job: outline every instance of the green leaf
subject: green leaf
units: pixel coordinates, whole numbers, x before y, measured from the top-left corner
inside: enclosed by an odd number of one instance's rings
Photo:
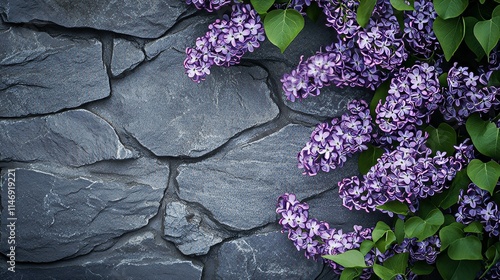
[[[364,151],[359,154],[358,163],[358,168],[360,173],[363,174],[367,174],[371,167],[376,164],[377,160],[381,157],[384,152],[385,151],[381,148],[375,147],[369,144],[367,145],[368,149]]]
[[[448,256],[453,260],[482,260],[483,258],[481,252],[482,246],[481,242],[477,236],[470,235],[459,239],[449,245],[448,252]]]
[[[456,51],[460,45],[464,37],[465,33],[465,22],[463,18],[459,17],[451,19],[442,19],[441,17],[437,17],[433,24],[433,29],[438,40],[444,52],[446,60],[449,61]]]
[[[408,206],[405,204],[399,201],[389,201],[384,204],[380,205],[376,207],[377,209],[390,211],[396,214],[407,215],[409,210]]]
[[[271,8],[274,3],[274,0],[252,0],[250,1],[253,8],[260,14],[266,14],[270,7]]]
[[[475,148],[482,154],[493,158],[500,161],[500,131],[494,123],[487,121],[482,120],[477,113],[470,116],[469,117],[466,123],[466,128],[471,138]]]
[[[392,5],[394,9],[401,11],[409,11],[414,10],[414,0],[410,1],[410,5],[407,4],[406,1],[402,0],[390,0],[390,2]]]
[[[390,79],[389,79],[384,82],[376,89],[369,106],[370,107],[370,111],[372,118],[376,118],[376,114],[375,110],[379,103],[384,104],[388,95],[388,93],[390,86]]]
[[[429,133],[429,137],[427,143],[433,152],[442,151],[446,152],[448,155],[452,155],[455,151],[454,147],[457,143],[457,137],[456,132],[453,127],[445,123],[441,123],[437,128],[431,127],[433,126],[429,126],[424,130]]]
[[[465,227],[463,230],[468,233],[479,233],[479,234],[483,233],[483,226],[480,221],[475,221]]]
[[[499,25],[500,17],[496,17],[489,20],[480,21],[475,24],[473,31],[476,38],[482,47],[488,57],[491,51],[497,44],[500,37],[500,27]]]
[[[396,240],[398,244],[402,242],[403,241],[405,236],[404,229],[404,221],[401,219],[397,218],[395,222],[394,231],[396,238]]]
[[[380,279],[389,280],[393,279],[396,275],[397,277],[397,273],[390,269],[380,265],[376,264],[373,265],[373,270],[374,272]]]
[[[434,271],[434,266],[428,264],[424,261],[417,261],[411,269],[413,273],[414,273],[417,275],[428,275]]]
[[[487,86],[496,86],[496,87],[500,86],[500,71],[498,70],[494,70],[496,71],[492,71],[492,73],[488,82]]]
[[[340,280],[351,280],[356,278],[362,274],[362,269],[358,268],[344,268],[341,275],[340,276]]]
[[[365,27],[369,20],[373,12],[377,0],[360,0],[359,3],[356,14],[356,19],[358,23],[361,27]]]
[[[375,242],[376,242],[384,236],[388,231],[392,231],[392,229],[386,223],[382,221],[378,221],[375,227],[372,232],[372,241]]]
[[[463,229],[453,224],[452,224],[442,228],[439,232],[439,237],[441,241],[441,245],[440,250],[441,252],[445,250],[451,244],[457,240],[464,237],[464,234]]]
[[[481,189],[489,191],[492,196],[494,191],[500,175],[500,166],[497,162],[493,161],[488,161],[490,162],[484,163],[478,159],[474,159],[467,165],[467,174],[473,183],[477,185]]]
[[[450,259],[447,254],[439,254],[437,260],[436,265],[439,272],[441,276],[444,280],[456,280],[471,279],[475,279],[477,273],[481,270],[482,266],[480,261],[465,260],[461,261],[455,261]]]
[[[458,172],[453,180],[452,180],[450,188],[446,190],[439,194],[437,194],[431,198],[432,202],[441,208],[446,209],[454,205],[458,202],[458,198],[460,191],[467,188],[470,182],[470,180],[467,174],[467,169],[463,169]]]
[[[442,19],[446,19],[458,17],[460,15],[464,12],[468,5],[469,0],[433,0],[434,7],[436,11],[436,12]]]
[[[484,58],[485,53],[481,45],[474,35],[474,27],[475,25],[478,21],[478,19],[474,17],[466,17],[464,18],[465,24],[465,33],[464,40],[469,49],[476,55],[477,59],[478,60],[480,60],[483,56]]]
[[[360,251],[356,250],[349,250],[341,254],[335,255],[323,255],[322,257],[333,261],[344,267],[349,268],[363,268],[367,267],[364,258],[364,256]]]
[[[388,268],[392,270],[397,274],[405,274],[406,270],[408,266],[409,253],[408,252],[406,253],[402,253],[396,254],[393,256],[384,261],[384,267]]]
[[[431,210],[427,216],[423,219],[417,216],[412,217],[408,219],[405,223],[405,233],[406,237],[417,237],[418,241],[421,241],[433,235],[438,231],[440,227],[444,222],[444,217],[442,213],[439,209],[435,208],[436,209]]]
[[[359,249],[362,254],[365,255],[372,249],[375,243],[371,240],[366,239],[360,244],[360,248]]]
[[[487,274],[490,269],[500,260],[500,242],[498,242],[493,245],[492,245],[486,250],[485,254],[487,261],[487,265],[485,270],[479,279],[484,279],[483,277]]]
[[[500,6],[496,6],[493,11],[492,14],[492,18],[499,16],[500,16]]]
[[[277,46],[281,50],[282,54],[288,46],[295,38],[304,27],[304,19],[302,15],[297,11],[293,9],[277,9],[269,12],[266,16],[264,20],[264,27],[266,35],[270,42]]]

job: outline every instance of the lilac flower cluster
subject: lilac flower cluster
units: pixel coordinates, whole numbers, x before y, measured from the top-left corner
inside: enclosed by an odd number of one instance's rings
[[[314,2],[314,0],[291,0],[286,3],[281,3],[283,4],[277,3],[275,3],[274,6],[275,8],[282,9],[292,8],[304,15],[306,15],[305,10],[306,7],[311,5],[311,2]]]
[[[233,4],[231,16],[224,15],[223,19],[217,19],[214,23],[209,25],[209,31],[202,37],[197,38],[195,47],[186,49],[187,56],[184,62],[184,67],[189,78],[196,82],[201,82],[210,72],[210,67],[213,65],[228,67],[239,63],[243,55],[247,52],[251,52],[260,46],[260,42],[265,39],[264,33],[264,29],[259,16],[248,4]]]
[[[430,58],[435,50],[441,48],[433,30],[433,22],[438,17],[432,1],[418,0],[414,2],[414,11],[405,11],[404,16],[404,32],[403,37],[406,47],[411,53],[420,55],[424,58]]]
[[[359,226],[354,226],[354,231],[345,233],[341,230],[330,228],[328,223],[309,218],[309,208],[308,204],[299,201],[294,194],[285,193],[278,198],[276,211],[281,217],[279,221],[283,228],[283,232],[288,232],[288,237],[294,244],[297,250],[304,250],[306,258],[311,258],[316,260],[323,255],[335,255],[340,254],[348,250],[359,248],[362,242],[367,239],[371,239],[371,235],[372,229]],[[322,259],[329,265],[330,265],[337,274],[341,274],[343,267],[333,261]],[[372,273],[372,269],[365,269],[361,279],[369,279]],[[369,265],[374,264],[370,253],[365,259]]]
[[[214,12],[212,11],[218,10],[222,7],[232,2],[231,0],[186,0],[187,5],[193,4],[196,8],[200,10],[203,9],[209,12]]]
[[[399,254],[409,252],[409,263],[413,264],[418,261],[425,261],[429,264],[435,264],[437,256],[440,252],[441,242],[438,236],[436,235],[427,238],[421,241],[417,241],[417,238],[405,238],[402,243],[394,246],[393,250]]]
[[[371,119],[368,104],[364,101],[353,100],[348,105],[349,112],[342,115],[341,118],[335,118],[330,122],[320,123],[314,130],[311,135],[310,141],[306,143],[305,147],[298,153],[298,167],[304,169],[304,173],[311,176],[316,174],[320,169],[325,172],[338,168],[343,166],[348,157],[357,152],[362,151],[367,149],[366,143],[370,142],[372,130]]]
[[[407,204],[413,213],[418,209],[418,201],[441,192],[448,187],[448,182],[454,178],[456,174],[468,161],[469,150],[473,148],[464,144],[457,147],[455,156],[448,156],[444,153],[438,152],[435,156],[431,156],[432,151],[424,144],[428,136],[420,131],[411,132],[407,131],[398,138],[399,146],[394,150],[386,152],[378,159],[376,164],[361,179],[357,176],[346,178],[339,182],[339,194],[343,201],[343,205],[349,209],[364,210],[368,212],[374,211],[376,207],[390,201],[398,201]],[[393,214],[388,212],[389,216]]]
[[[458,203],[458,210],[455,215],[456,221],[465,224],[469,224],[475,221],[480,221],[483,225],[485,231],[489,233],[490,236],[500,236],[500,212],[497,205],[493,200],[488,192],[471,183],[465,192],[461,190]]]
[[[405,131],[408,125],[415,125],[419,126],[424,123],[428,123],[432,114],[441,104],[443,100],[438,77],[438,73],[434,67],[424,63],[416,63],[410,68],[403,68],[392,78],[388,94],[384,104],[381,100],[375,109],[376,117],[375,121],[383,132],[393,135],[400,131]]]
[[[483,279],[500,279],[500,261],[491,267],[491,268],[488,272],[484,277]]]
[[[356,17],[356,11],[360,1],[352,0],[340,1],[318,0],[318,7],[323,8],[323,12],[326,16],[327,21],[326,26],[334,28],[338,34],[342,35],[346,38],[350,38],[354,37],[357,32],[361,28],[357,22]]]
[[[465,123],[468,116],[475,112],[486,113],[493,107],[500,104],[497,96],[500,92],[498,88],[493,86],[487,86],[489,77],[488,72],[478,75],[476,75],[466,67],[459,67],[456,62],[449,70],[447,79],[448,87],[443,93],[445,100],[440,108],[440,110],[446,120],[453,120],[461,124]]]

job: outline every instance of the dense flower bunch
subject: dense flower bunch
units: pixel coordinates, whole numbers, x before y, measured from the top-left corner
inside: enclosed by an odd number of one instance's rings
[[[310,4],[316,0],[291,0],[286,3],[280,4],[276,3],[275,2],[274,7],[282,9],[286,9],[286,8],[290,7],[294,9],[304,15],[306,14],[305,11],[305,9],[306,7],[312,5]]]
[[[207,12],[212,12],[216,10],[218,10],[222,7],[232,2],[231,0],[186,0],[186,2],[189,6],[189,4],[193,4],[196,8],[201,10],[202,9],[209,11]]]
[[[438,236],[436,235],[427,238],[421,241],[418,241],[417,238],[405,238],[402,243],[394,246],[393,250],[397,253],[404,253],[409,252],[409,263],[413,264],[418,261],[424,261],[430,264],[434,264],[438,255],[440,252],[441,242]]]
[[[433,23],[437,16],[432,1],[418,0],[414,2],[414,11],[405,11],[404,24],[404,31],[403,38],[407,49],[414,54],[420,55],[424,58],[428,58],[431,57],[434,51],[440,48],[437,38],[433,30]]]
[[[405,131],[407,126],[412,125],[420,126],[424,123],[428,123],[432,114],[441,104],[443,100],[438,77],[439,74],[435,67],[431,66],[426,63],[417,63],[410,68],[402,68],[391,80],[389,91],[384,103],[380,100],[376,108],[376,122],[381,131],[395,136],[400,131]]]
[[[383,153],[374,166],[361,179],[357,176],[346,178],[339,182],[339,194],[343,201],[343,205],[349,209],[364,210],[368,212],[375,211],[377,206],[383,205],[389,201],[398,201],[408,204],[410,211],[415,212],[418,208],[418,201],[441,192],[448,187],[448,182],[455,177],[456,173],[461,170],[462,166],[468,162],[460,148],[456,156],[447,156],[439,151],[435,156],[431,156],[432,151],[425,145],[427,135],[420,131],[414,132],[407,132],[399,138],[400,145],[394,150]]]
[[[491,268],[485,276],[484,279],[500,279],[500,261],[499,261]]]
[[[284,231],[288,232],[288,237],[294,244],[297,250],[305,250],[305,257],[316,259],[323,255],[334,255],[342,253],[348,250],[359,248],[361,244],[364,240],[371,239],[371,229],[358,226],[354,226],[354,231],[345,233],[341,230],[330,228],[328,223],[309,218],[309,208],[308,204],[298,200],[294,194],[285,193],[278,198],[276,211],[281,217],[279,222],[282,226]],[[322,259],[331,266],[336,273],[340,274],[344,268],[331,260]],[[369,279],[371,275],[371,269],[367,269],[360,279]],[[372,256],[370,255],[367,260]]]
[[[228,67],[239,63],[243,55],[247,52],[252,52],[261,45],[259,43],[265,39],[263,26],[259,15],[247,4],[234,4],[232,7],[232,12],[230,16],[224,15],[223,19],[217,19],[214,23],[209,25],[209,31],[202,37],[197,38],[195,47],[186,49],[187,56],[184,62],[184,67],[189,78],[196,82],[201,82],[210,72],[210,67],[214,65]]]
[[[487,86],[490,72],[487,72],[476,76],[472,71],[468,71],[468,67],[462,67],[455,63],[453,67],[449,70],[447,79],[448,83],[448,87],[443,93],[445,100],[440,109],[445,119],[455,121],[459,124],[465,123],[467,117],[476,112],[487,113],[491,108],[500,104],[496,96],[500,93],[498,88],[493,86]]]
[[[366,143],[371,142],[371,135],[372,131],[371,118],[367,103],[363,101],[352,100],[348,105],[349,112],[341,116],[341,118],[335,118],[329,122],[321,123],[312,132],[310,140],[299,153],[298,158],[299,162],[298,167],[304,169],[304,173],[311,176],[316,174],[320,169],[326,172],[343,166],[348,157],[353,154],[367,149]]]
[[[469,224],[475,221],[480,221],[483,225],[485,231],[489,233],[490,236],[500,236],[500,212],[497,205],[493,200],[488,192],[479,188],[475,184],[471,183],[466,191],[461,190],[459,198],[458,210],[455,215],[456,221],[465,224]]]

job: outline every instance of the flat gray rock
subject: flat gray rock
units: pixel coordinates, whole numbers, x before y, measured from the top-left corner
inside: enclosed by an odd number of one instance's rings
[[[143,38],[155,38],[160,36],[173,26],[181,15],[189,8],[184,1],[174,0],[153,0],[149,1],[115,0],[82,0],[78,1],[68,0],[35,0],[31,1],[17,0],[5,0],[0,3],[0,9],[5,9],[5,21],[16,23],[54,23],[62,26],[71,28],[76,27],[85,27],[125,34]]]
[[[185,203],[177,201],[172,201],[167,204],[164,222],[164,235],[165,239],[174,242],[179,250],[185,255],[206,255],[212,246],[223,241],[223,239],[229,236],[215,226],[213,222],[207,217],[190,208]]]
[[[287,240],[286,235],[276,232],[270,232],[244,237],[227,242],[222,245],[218,252],[218,262],[215,268],[215,277],[208,279],[298,279],[315,279],[321,273],[323,266],[322,262],[318,262],[306,259],[303,252],[298,252],[291,242]]]
[[[226,153],[192,164],[183,164],[179,166],[177,179],[179,187],[179,196],[184,200],[199,203],[206,207],[218,221],[232,228],[246,230],[265,225],[276,221],[275,207],[278,196],[286,192],[292,192],[303,198],[313,196],[331,188],[335,188],[338,181],[347,176],[357,174],[357,163],[349,159],[344,167],[335,172],[321,173],[313,177],[302,175],[302,170],[297,168],[297,155],[307,141],[312,129],[298,125],[288,125],[277,132],[252,143],[240,146]]]
[[[157,280],[166,279],[170,280],[201,279],[203,266],[199,263],[177,255],[175,250],[166,245],[155,241],[155,236],[150,232],[143,233],[135,234],[125,241],[118,244],[106,252],[99,252],[74,260],[67,261],[63,263],[56,263],[50,266],[46,266],[34,264],[16,264],[16,273],[8,272],[4,261],[0,265],[0,277],[5,280],[12,279],[68,279],[68,275],[71,275],[71,279],[83,280],[94,279],[146,279]]]
[[[124,39],[118,38],[113,39],[113,50],[111,64],[111,72],[114,77],[118,76],[124,72],[133,69],[145,59],[144,52],[137,46],[132,42]]]
[[[93,163],[98,161],[112,159],[124,159],[133,157],[133,152],[122,145],[114,129],[105,121],[89,111],[83,110],[73,110],[52,115],[14,120],[0,120],[0,161],[41,162],[49,162],[58,163],[62,165],[79,166]]]
[[[170,49],[161,53],[157,58],[138,68],[129,75],[112,83],[113,93],[112,97],[90,108],[116,126],[123,128],[148,149],[158,156],[182,156],[197,157],[208,153],[224,144],[233,136],[247,129],[270,121],[278,115],[278,108],[270,97],[270,90],[266,83],[267,73],[261,67],[242,67],[234,66],[227,69],[213,68],[212,73],[206,81],[199,84],[192,82],[184,72],[183,61],[186,55]]]
[[[47,34],[20,27],[11,27],[0,31],[0,117],[17,117],[36,114],[43,114],[56,112],[62,109],[78,107],[82,104],[107,97],[110,93],[110,87],[107,74],[102,59],[102,46],[100,42],[94,39],[84,40],[53,37]]]
[[[15,230],[16,234],[16,260],[32,262],[50,262],[79,255],[87,254],[97,246],[104,244],[108,247],[112,245],[112,241],[126,233],[145,226],[152,217],[157,213],[165,188],[156,189],[151,186],[128,181],[113,180],[108,181],[78,177],[74,178],[61,176],[30,169],[15,169],[15,213],[8,212],[8,203],[7,196],[2,196],[2,224],[6,225],[9,218],[13,217],[17,218]],[[1,228],[0,248],[3,254],[8,253],[7,244],[8,230],[5,226]],[[7,193],[8,183],[5,168],[2,172],[2,194]]]

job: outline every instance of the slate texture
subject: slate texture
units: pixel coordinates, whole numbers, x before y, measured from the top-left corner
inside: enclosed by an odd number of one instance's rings
[[[277,197],[286,192],[296,193],[298,198],[309,203],[311,217],[329,222],[330,226],[349,230],[355,225],[373,226],[386,216],[349,211],[343,207],[337,193],[337,181],[358,173],[356,157],[348,160],[344,168],[310,177],[297,168],[297,154],[306,142],[317,123],[346,112],[345,105],[354,98],[369,99],[372,93],[355,89],[324,88],[320,96],[293,103],[285,99],[279,79],[295,67],[303,54],[305,59],[336,39],[335,33],[323,25],[322,18],[317,24],[307,20],[305,29],[284,53],[266,41],[254,52],[245,55],[241,64],[226,68],[212,67],[207,80],[197,84],[188,79],[183,66],[186,48],[194,45],[197,37],[205,34],[208,25],[222,16],[223,11],[210,14],[196,9],[179,0],[130,1],[0,0],[0,279],[203,279],[336,279],[327,266],[304,257],[280,230],[275,209]],[[9,237],[15,235],[15,273],[11,272]],[[15,187],[15,208],[9,209],[9,183]],[[17,218],[14,232],[7,227],[11,217]],[[15,174],[15,182],[9,181],[9,174]]]

